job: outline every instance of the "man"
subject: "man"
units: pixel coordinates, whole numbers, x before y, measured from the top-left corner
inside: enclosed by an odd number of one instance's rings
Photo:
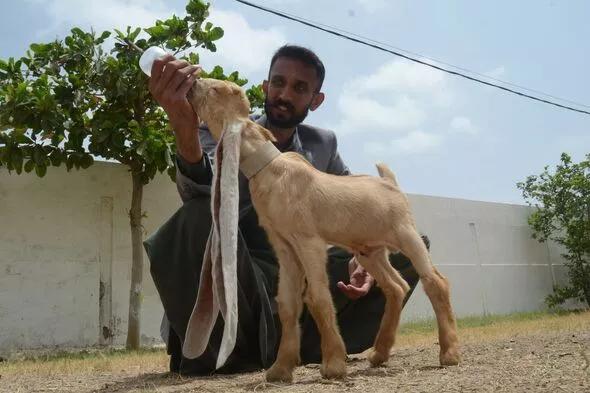
[[[190,314],[195,303],[203,254],[211,223],[210,211],[211,157],[216,143],[205,128],[198,130],[199,120],[186,97],[199,71],[199,66],[167,56],[153,64],[149,87],[153,95],[167,113],[176,138],[177,148],[177,187],[184,203],[177,213],[144,243],[151,263],[151,273],[162,300],[169,326],[166,331],[168,352],[171,356],[170,369],[185,374],[203,374],[213,372],[224,322],[219,318],[213,331],[208,348],[202,356],[193,360],[182,357],[181,348]],[[321,90],[325,72],[322,62],[312,51],[298,46],[287,45],[278,49],[271,61],[268,79],[263,82],[265,97],[265,115],[255,120],[271,131],[277,140],[276,145],[280,150],[298,152],[319,170],[336,175],[346,175],[350,173],[338,153],[336,138],[333,132],[302,124],[308,113],[320,107],[325,97]],[[275,302],[278,280],[278,266],[275,256],[251,204],[247,179],[240,175],[240,205],[238,259],[239,322],[236,348],[221,371],[230,372],[270,367],[276,354],[280,329]],[[372,345],[380,323],[385,301],[379,289],[373,288],[374,280],[346,251],[334,247],[329,250],[328,270],[341,333],[349,353],[361,352]],[[319,333],[311,316],[305,310],[301,318],[301,357],[303,362],[319,362],[321,358]],[[392,254],[389,260],[408,282],[413,292],[419,278],[409,260],[400,254]]]

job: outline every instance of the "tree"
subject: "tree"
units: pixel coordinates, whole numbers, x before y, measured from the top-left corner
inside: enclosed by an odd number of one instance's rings
[[[147,77],[139,70],[138,61],[141,51],[151,46],[160,46],[175,54],[186,53],[184,58],[195,64],[200,61],[195,49],[216,51],[215,41],[223,37],[223,30],[207,21],[209,4],[199,0],[189,0],[186,9],[186,15],[181,18],[174,15],[165,21],[157,20],[154,26],[144,29],[127,27],[125,32],[114,29],[114,47],[106,41],[112,34],[109,30],[98,34],[75,27],[65,39],[47,43],[33,43],[23,58],[0,60],[0,164],[17,173],[34,171],[40,178],[45,175],[48,167],[65,165],[68,171],[92,166],[95,157],[117,160],[128,167],[132,183],[132,200],[129,215],[132,238],[132,276],[131,280],[127,347],[134,350],[140,346],[140,320],[143,265],[142,234],[142,188],[151,181],[157,173],[166,171],[174,180],[175,172],[175,143],[164,112],[151,97],[147,87]],[[247,81],[234,72],[227,77],[221,67],[217,66],[204,76],[231,80],[243,86]],[[253,86],[247,93],[254,107],[260,106],[262,95],[260,86]]]
[[[529,224],[533,231],[533,237],[541,242],[549,239],[563,246],[567,252],[561,256],[565,257],[570,283],[566,286],[554,288],[554,293],[546,298],[547,305],[555,306],[564,302],[568,299],[577,299],[590,305],[590,154],[586,155],[586,159],[578,163],[573,163],[569,155],[564,152],[561,156],[561,163],[557,165],[553,174],[547,165],[539,176],[530,176],[523,182],[517,184],[528,204],[537,208],[529,218]]]

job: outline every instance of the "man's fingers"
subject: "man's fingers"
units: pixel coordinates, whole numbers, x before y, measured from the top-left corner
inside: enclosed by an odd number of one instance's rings
[[[155,88],[153,94],[158,95],[165,91],[170,91],[175,92],[178,87],[181,84],[179,83],[175,85],[177,86],[171,87],[171,83],[173,79],[177,76],[178,71],[190,65],[189,63],[183,60],[175,60],[177,59],[166,62],[163,70],[160,74],[160,78],[155,85]],[[163,60],[167,58],[165,57]]]
[[[167,54],[161,58],[154,60],[151,70],[151,76],[149,79],[148,85],[151,92],[153,93],[156,87],[159,83],[161,79],[163,71],[167,63],[176,59],[171,54]]]
[[[186,97],[189,91],[192,87],[197,77],[196,75],[192,74],[187,78],[185,79],[179,88],[178,87],[177,94],[181,97]]]
[[[352,285],[348,285],[341,281],[337,283],[338,288],[348,297],[353,300],[355,300],[363,296],[364,296],[368,293],[368,289],[367,285],[364,285],[360,287],[357,287]]]
[[[201,70],[199,65],[190,65],[188,66],[177,70],[170,84],[170,89],[179,90],[186,82],[187,78],[191,77],[198,73],[196,72]]]

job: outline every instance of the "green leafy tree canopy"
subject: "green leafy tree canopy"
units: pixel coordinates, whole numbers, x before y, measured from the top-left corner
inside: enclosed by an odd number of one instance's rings
[[[525,181],[517,184],[527,202],[536,208],[529,218],[529,223],[533,231],[533,237],[543,242],[549,239],[563,246],[567,252],[563,255],[568,269],[569,285],[554,288],[554,293],[545,299],[550,306],[555,306],[564,302],[568,299],[577,299],[590,305],[590,153],[579,163],[574,163],[568,154],[562,153],[560,162],[552,172],[547,165],[540,175],[529,176]]]

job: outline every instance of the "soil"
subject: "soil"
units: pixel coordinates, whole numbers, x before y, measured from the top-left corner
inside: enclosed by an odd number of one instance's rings
[[[554,331],[525,335],[518,335],[512,338],[500,338],[462,344],[463,362],[458,366],[443,368],[438,366],[438,343],[424,344],[397,348],[386,366],[372,369],[362,355],[350,356],[348,377],[340,381],[325,380],[320,377],[318,364],[297,367],[293,384],[265,384],[263,372],[245,374],[190,378],[184,378],[167,373],[164,362],[136,370],[106,371],[97,370],[93,373],[38,376],[34,373],[0,376],[0,392],[97,392],[101,393],[114,392],[284,392],[288,393],[305,392],[549,392],[590,392],[590,331]]]

